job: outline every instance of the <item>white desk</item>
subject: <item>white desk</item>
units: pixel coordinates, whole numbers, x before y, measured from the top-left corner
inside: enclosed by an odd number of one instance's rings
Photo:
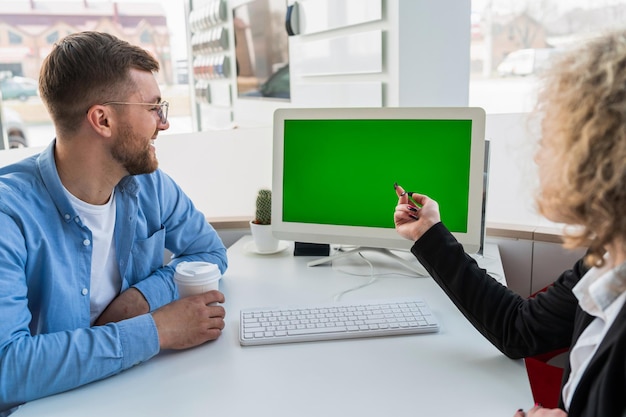
[[[475,415],[500,417],[513,415],[517,408],[532,406],[532,398],[523,362],[508,359],[493,347],[471,326],[430,278],[413,278],[391,275],[380,277],[372,285],[343,295],[342,300],[420,296],[427,301],[440,321],[440,333],[392,337],[248,347],[240,347],[238,340],[238,313],[241,308],[254,306],[332,301],[336,294],[370,280],[347,274],[341,271],[369,273],[369,267],[358,255],[337,261],[333,266],[306,267],[307,257],[292,257],[292,247],[277,254],[264,256],[247,253],[244,248],[250,237],[246,236],[229,249],[229,268],[220,287],[226,296],[227,326],[218,340],[187,351],[161,353],[153,359],[113,377],[61,394],[26,404],[15,413],[15,417],[44,416],[52,417],[147,416],[155,417],[230,416],[342,416],[446,416]],[[393,271],[405,274],[404,268],[380,262],[377,254],[365,254],[374,261],[378,273]],[[502,274],[497,247],[489,246],[486,256],[492,268]]]

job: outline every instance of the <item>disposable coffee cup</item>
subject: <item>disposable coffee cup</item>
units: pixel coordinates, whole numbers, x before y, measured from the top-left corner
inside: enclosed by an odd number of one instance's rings
[[[222,276],[220,271],[217,265],[212,263],[197,261],[193,262],[182,262],[177,265],[174,277],[174,280],[177,286],[180,298],[202,293],[212,290],[219,290],[219,282]]]

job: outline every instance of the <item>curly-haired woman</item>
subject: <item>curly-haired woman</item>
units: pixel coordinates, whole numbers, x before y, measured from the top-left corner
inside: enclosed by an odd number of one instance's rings
[[[540,212],[551,221],[566,224],[564,239],[566,248],[588,248],[586,256],[561,275],[548,290],[531,299],[521,297],[489,277],[463,249],[440,221],[438,204],[427,196],[413,193],[414,204],[400,186],[395,187],[399,200],[394,216],[397,233],[415,242],[412,252],[475,327],[508,357],[521,358],[569,347],[569,359],[565,368],[559,408],[551,409],[536,406],[526,412],[527,416],[626,416],[626,215],[626,32],[614,32],[600,37],[561,57],[546,74],[539,98],[542,137],[535,157],[540,179],[537,201]],[[525,416],[524,410],[518,410],[515,417]]]

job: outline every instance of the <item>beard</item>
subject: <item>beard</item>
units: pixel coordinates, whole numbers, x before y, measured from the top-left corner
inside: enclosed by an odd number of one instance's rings
[[[128,124],[123,124],[120,128],[118,136],[111,150],[112,157],[123,166],[130,175],[136,175],[152,173],[158,168],[158,161],[155,156],[151,142],[134,134],[132,127]]]

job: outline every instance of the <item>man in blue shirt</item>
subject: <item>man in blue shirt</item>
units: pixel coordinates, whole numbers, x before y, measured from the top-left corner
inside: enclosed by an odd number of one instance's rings
[[[43,63],[39,90],[55,124],[56,139],[40,154],[0,169],[0,410],[1,415],[30,400],[68,390],[118,373],[156,355],[160,349],[184,349],[218,338],[224,326],[224,307],[210,304],[225,300],[217,290],[179,300],[173,277],[175,266],[182,261],[207,261],[217,264],[222,274],[227,267],[226,250],[214,229],[170,177],[159,170],[154,145],[159,131],[169,128],[167,117],[168,103],[161,100],[160,91],[153,73],[159,69],[159,63],[146,51],[105,33],[83,32],[62,38]],[[172,261],[163,266],[165,248],[173,253]]]

